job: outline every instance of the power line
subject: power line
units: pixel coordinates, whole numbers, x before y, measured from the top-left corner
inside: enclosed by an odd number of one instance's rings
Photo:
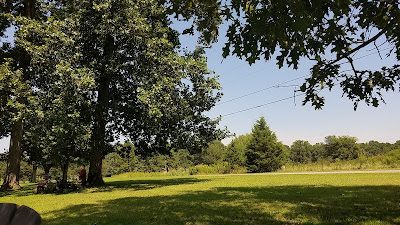
[[[223,117],[224,117],[236,114],[247,111],[258,108],[268,105],[276,103],[287,100],[292,99],[299,96],[304,95],[306,94],[303,93],[301,94],[299,94],[289,97],[277,100],[266,103],[256,106],[248,108],[234,112],[223,115],[220,116]]]
[[[275,85],[264,88],[250,93],[240,96],[237,97],[217,104],[215,105],[220,105],[237,100],[248,96],[256,94],[269,89],[283,87],[289,87],[287,86],[281,86],[281,85],[297,80],[307,77],[309,75],[305,75],[294,79],[283,82]]]
[[[249,76],[255,74],[264,70],[268,69],[268,67],[261,69],[254,72],[252,72],[243,76],[233,79],[225,83],[226,84],[224,85],[229,84],[235,81]],[[383,49],[375,52],[364,55],[354,59],[352,60],[354,61],[370,56],[375,54],[379,54],[380,51],[384,51],[392,48],[394,47],[390,47]],[[226,73],[228,73],[239,68],[243,66],[244,65],[239,65],[241,66],[235,67]],[[349,63],[350,62],[342,62],[337,65],[341,65]],[[354,55],[355,57],[355,54]]]
[[[237,80],[244,78],[262,71],[267,69],[268,67],[261,69],[254,72],[252,72],[243,76],[233,79],[225,83],[225,85],[229,84]],[[261,92],[268,89],[275,88],[277,87],[269,87],[267,88],[266,88],[244,96],[243,97],[241,96],[235,99],[227,100],[229,101],[222,102],[216,105],[219,105],[245,97]],[[367,57],[371,55],[378,54],[381,52],[379,51],[384,51],[392,48],[394,47],[390,47],[380,50],[379,49],[375,52],[364,55],[354,59],[352,60],[354,61]],[[228,73],[239,68],[243,66],[244,65],[240,65],[240,66],[235,67],[227,72]],[[349,63],[350,62],[342,62],[337,65],[341,65]],[[355,55],[356,54],[352,55],[355,56]]]
[[[292,96],[288,97],[273,101],[259,105],[252,107],[241,110],[234,112],[223,115],[219,116],[221,117],[224,117],[240,113],[254,109],[262,107],[268,105],[276,103],[287,100],[291,99],[295,99],[296,97],[305,95],[305,93],[300,93],[302,94],[295,94]],[[322,91],[322,89],[317,92],[318,93]],[[343,73],[347,71],[345,71],[340,72]],[[295,79],[300,79],[301,77],[297,78]],[[289,82],[288,80],[287,82]],[[336,85],[335,83],[334,85]]]
[[[216,104],[216,106],[220,105],[237,100],[252,95],[274,88],[287,87],[293,86],[297,86],[298,85],[282,86],[282,85],[299,79],[304,78],[309,76],[310,75],[306,75],[290,80],[284,82],[271,86],[255,91],[235,98],[224,101],[220,103]],[[364,58],[371,55],[378,54],[378,52],[374,52],[366,55],[364,55],[354,59],[352,60],[355,61]],[[260,72],[261,70],[260,70],[244,76],[243,77],[250,75],[254,73]],[[351,71],[351,69],[340,72],[342,73],[346,72]],[[393,47],[391,47],[381,50],[384,51],[389,49]],[[338,64],[340,65],[348,63],[349,62],[345,62]],[[261,69],[263,70],[265,69]]]
[[[235,67],[230,70],[225,73],[227,73],[231,72],[244,66],[244,64],[240,65],[236,67]]]
[[[240,113],[254,109],[262,107],[268,105],[272,104],[291,99],[294,99],[299,96],[305,95],[305,93],[300,93],[302,94],[295,94],[292,96],[273,101],[259,105],[241,110],[223,115],[220,115],[220,117],[225,117]],[[279,85],[291,82],[292,81],[300,79],[305,77],[309,75],[305,75],[301,77],[300,77],[287,81],[283,82],[279,84],[268,87],[251,93],[223,102],[219,104],[216,105],[218,105],[233,101],[241,98],[246,97],[250,95],[258,93],[262,91],[276,87],[279,87]],[[379,53],[380,52],[376,52],[374,53],[368,54],[357,58],[352,61],[358,60],[365,57],[375,54]],[[352,70],[344,70],[346,71],[342,71],[341,74],[346,72]],[[390,48],[387,48],[382,51],[389,49]],[[319,93],[322,89],[321,90],[317,92]]]
[[[394,47],[389,47],[381,50],[378,50],[378,51],[367,54],[354,59],[352,60],[354,61],[367,57],[372,55],[377,54],[381,51],[385,51]],[[341,63],[337,64],[340,65],[341,65],[349,63],[350,62],[343,62]]]
[[[268,67],[261,69],[254,72],[252,72],[243,76],[237,78],[227,82],[224,84],[229,84],[237,80],[241,79],[245,77],[247,77],[254,74],[262,71],[267,69]]]

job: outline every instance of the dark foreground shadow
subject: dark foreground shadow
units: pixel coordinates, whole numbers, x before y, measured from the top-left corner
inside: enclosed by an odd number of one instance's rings
[[[282,186],[280,187],[245,188],[222,187],[207,191],[168,196],[136,197],[130,197],[107,201],[97,205],[87,204],[75,205],[59,211],[50,212],[57,217],[43,222],[45,224],[108,224],[211,224],[231,224],[235,225],[254,224],[382,224],[400,224],[400,186],[365,186],[343,187],[321,186]]]
[[[84,193],[88,192],[92,193],[101,192],[110,192],[116,189],[132,190],[133,191],[140,190],[144,190],[162,187],[165,186],[185,184],[190,184],[207,181],[206,179],[182,178],[176,178],[174,179],[150,180],[136,180],[116,181],[108,182],[104,185],[100,187],[96,188],[81,188],[77,190],[66,191],[66,192],[61,191],[57,191],[53,193],[47,193],[48,194],[55,194],[57,195],[71,193]],[[14,190],[0,191],[0,197],[8,196],[15,197],[25,196],[32,195],[36,195],[35,189],[37,184],[33,183],[31,184],[24,185],[18,190]],[[46,195],[46,193],[42,193],[40,195]]]
[[[34,188],[38,185],[35,183],[31,183],[29,184],[23,184],[19,190],[8,190],[6,191],[0,190],[0,197],[9,196],[15,197],[26,196],[35,194]]]
[[[105,185],[95,189],[91,190],[92,189],[88,189],[86,190],[92,193],[99,192],[108,192],[112,191],[116,189],[123,190],[144,190],[163,187],[166,186],[186,184],[193,184],[195,183],[207,181],[207,179],[185,178],[173,178],[171,179],[166,179],[144,180],[134,180],[116,181],[106,182],[106,184]]]

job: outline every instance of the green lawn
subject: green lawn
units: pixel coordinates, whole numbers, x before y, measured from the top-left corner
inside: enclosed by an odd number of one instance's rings
[[[27,185],[20,191],[0,192],[0,202],[10,202],[27,205],[38,211],[42,216],[44,224],[102,224],[106,225],[115,224],[236,224],[240,225],[249,224],[400,224],[400,174],[320,174],[316,175],[272,175],[210,176],[170,177],[152,177],[131,179],[113,178],[107,179],[107,187],[88,189],[80,193],[60,194],[33,194],[31,186]]]

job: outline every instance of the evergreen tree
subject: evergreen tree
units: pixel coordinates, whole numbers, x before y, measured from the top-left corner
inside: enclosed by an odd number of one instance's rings
[[[252,130],[252,138],[250,141],[247,154],[247,167],[250,172],[269,172],[277,170],[283,166],[284,158],[284,147],[282,143],[277,141],[277,138],[274,132],[273,133],[267,125],[264,117],[261,117],[254,126]]]

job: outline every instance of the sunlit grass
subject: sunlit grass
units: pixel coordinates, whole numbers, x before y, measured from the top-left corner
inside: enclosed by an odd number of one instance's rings
[[[25,186],[23,190],[16,192],[0,193],[0,202],[10,202],[27,205],[38,211],[42,216],[45,224],[239,224],[374,224],[400,224],[400,174],[319,174],[317,175],[239,175],[217,176],[195,176],[173,177],[168,176],[132,178],[128,176],[106,178],[106,187],[86,189],[80,192],[59,195],[53,194],[34,194],[32,190],[33,186]]]
[[[366,161],[361,163],[360,164],[360,159],[357,159],[348,161],[346,160],[334,162],[330,162],[326,160],[313,163],[301,164],[289,164],[285,165],[284,169],[279,170],[279,172],[294,172],[317,171],[338,171],[359,170],[363,171],[374,170],[390,170],[399,169],[400,165],[398,162],[389,164],[386,164],[381,161],[374,159],[376,158],[371,158]]]

